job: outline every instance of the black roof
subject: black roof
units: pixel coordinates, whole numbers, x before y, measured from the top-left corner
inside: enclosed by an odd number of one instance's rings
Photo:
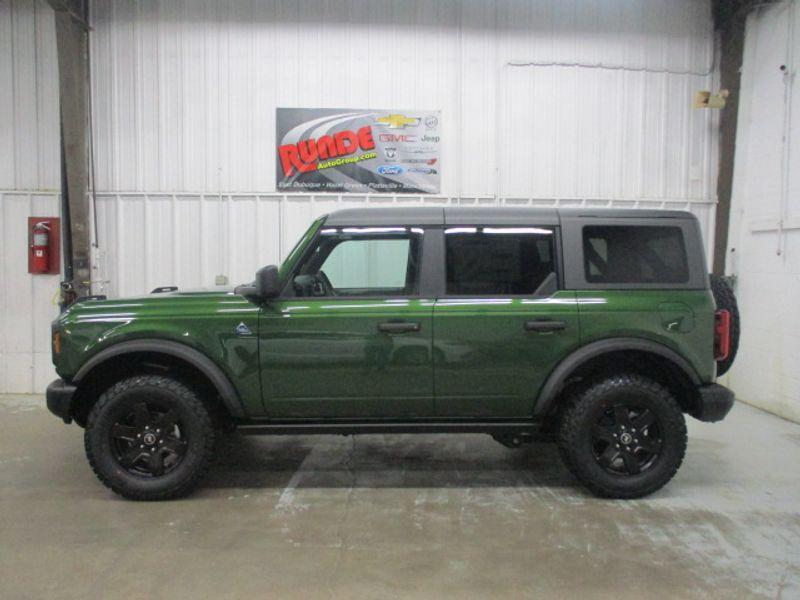
[[[324,221],[328,226],[431,225],[506,225],[523,224],[558,225],[560,218],[619,218],[696,219],[692,213],[685,211],[673,211],[653,209],[573,208],[510,207],[464,207],[460,206],[446,207],[377,207],[344,209],[331,212]]]

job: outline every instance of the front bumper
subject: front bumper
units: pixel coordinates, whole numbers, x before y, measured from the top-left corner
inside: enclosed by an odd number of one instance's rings
[[[48,409],[54,414],[59,417],[67,424],[71,423],[72,419],[71,410],[73,397],[77,389],[77,387],[62,379],[57,379],[49,384],[46,391],[46,401]]]
[[[717,384],[711,384],[698,387],[699,396],[697,406],[692,415],[699,420],[709,422],[714,422],[722,420],[729,412],[734,404],[735,398],[734,393],[724,386]]]

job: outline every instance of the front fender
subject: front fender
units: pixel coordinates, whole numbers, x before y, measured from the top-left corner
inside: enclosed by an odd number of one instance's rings
[[[84,376],[88,368],[127,349],[140,348],[144,351],[161,351],[180,357],[191,354],[200,369],[210,377],[214,373],[215,385],[226,399],[236,398],[235,414],[264,415],[261,397],[260,370],[258,358],[258,307],[238,295],[225,293],[186,293],[182,294],[155,294],[147,297],[97,302],[86,302],[71,309],[53,325],[62,333],[62,351],[54,357],[57,373],[66,380],[71,381]]]
[[[201,352],[188,346],[176,342],[158,339],[139,339],[117,343],[105,348],[95,354],[81,366],[73,379],[73,384],[78,385],[96,368],[112,358],[122,355],[143,352],[152,352],[172,356],[186,362],[199,370],[207,376],[216,389],[231,415],[238,418],[242,418],[246,416],[238,393],[228,377],[213,361]]]

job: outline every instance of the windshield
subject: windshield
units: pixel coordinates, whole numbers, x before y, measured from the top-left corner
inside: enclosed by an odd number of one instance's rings
[[[315,220],[305,233],[301,237],[287,256],[279,268],[279,278],[283,281],[286,275],[290,273],[295,264],[306,248],[327,216],[327,214]]]

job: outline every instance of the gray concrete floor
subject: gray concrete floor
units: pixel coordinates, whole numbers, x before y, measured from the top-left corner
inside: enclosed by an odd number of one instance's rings
[[[117,498],[96,481],[83,456],[81,429],[65,426],[43,409],[41,397],[0,397],[0,598],[235,598],[385,598],[389,597],[684,598],[800,598],[800,427],[739,403],[724,423],[712,425],[689,420],[690,443],[687,457],[675,480],[651,498],[629,502],[597,500],[585,493],[562,467],[554,447],[542,443],[511,451],[481,435],[228,438],[203,488],[185,500],[160,503],[134,503]]]

